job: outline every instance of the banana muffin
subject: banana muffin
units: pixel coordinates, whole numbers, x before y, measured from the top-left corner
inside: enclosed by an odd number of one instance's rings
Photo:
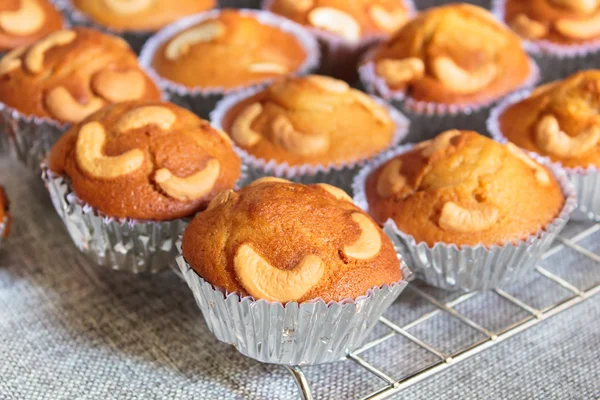
[[[8,51],[32,43],[53,32],[63,28],[63,22],[62,17],[58,10],[47,0],[7,0],[0,3],[0,52]]]
[[[399,231],[412,236],[417,244],[423,242],[430,248],[437,243],[472,246],[480,244],[487,246],[503,246],[509,243],[516,243],[545,230],[548,225],[558,217],[565,203],[565,197],[559,183],[551,171],[531,158],[516,146],[511,144],[504,146],[474,132],[453,130],[441,134],[431,141],[421,143],[409,151],[386,161],[367,178],[365,189],[369,212],[377,222],[382,224],[391,218]]]
[[[231,293],[282,303],[293,301],[300,303],[314,299],[321,299],[326,302],[353,299],[366,294],[369,289],[382,285],[396,283],[402,279],[400,264],[391,241],[371,218],[353,204],[351,198],[340,189],[324,184],[308,185],[296,184],[280,179],[268,177],[257,181],[236,192],[226,191],[218,195],[204,212],[195,217],[184,233],[182,249],[185,260],[203,278],[216,287]]]

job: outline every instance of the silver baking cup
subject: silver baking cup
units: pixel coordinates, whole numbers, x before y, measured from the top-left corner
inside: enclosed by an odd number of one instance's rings
[[[306,184],[321,183],[328,183],[350,192],[353,178],[360,168],[368,159],[361,159],[346,163],[340,164],[316,165],[309,164],[293,165],[255,157],[234,143],[234,147],[238,155],[247,167],[247,174],[248,182],[267,176],[275,176],[291,180],[295,182]],[[223,121],[227,113],[233,106],[258,93],[265,88],[254,88],[226,96],[216,107],[210,115],[211,124],[218,129],[223,130]],[[407,134],[410,122],[405,116],[382,100],[372,96],[375,101],[387,110],[396,127],[395,132],[388,148],[396,146]],[[366,136],[370,132],[365,132]]]
[[[390,37],[390,34],[379,34],[366,36],[357,41],[349,41],[337,35],[322,29],[307,26],[305,27],[318,41],[321,53],[321,63],[317,73],[334,77],[345,80],[351,83],[355,80],[356,69],[361,57],[368,49]],[[410,19],[415,16],[417,12],[413,0],[398,0],[399,3],[404,4],[408,12]],[[263,0],[262,9],[268,11],[274,0]]]
[[[590,69],[597,69],[600,64],[600,38],[586,43],[568,45],[555,43],[547,40],[539,40],[535,41],[523,39],[523,46],[527,52],[533,56],[539,65],[542,72],[542,83],[548,82],[563,78],[581,70]],[[492,12],[498,20],[506,25],[505,18],[505,8],[506,0],[492,0]]]
[[[555,167],[563,169],[573,184],[577,195],[577,208],[573,214],[571,219],[584,220],[591,220],[596,222],[600,222],[600,169],[593,166],[588,167],[570,168],[564,167],[558,162],[554,162]],[[490,116],[487,122],[487,129],[495,140],[503,144],[510,141],[502,134],[499,123],[499,118],[504,111],[512,105],[528,97],[532,91],[525,90],[511,95],[503,101],[491,111]]]
[[[60,123],[56,121],[46,118],[25,115],[13,108],[3,103],[0,103],[0,135],[5,137],[0,142],[7,143],[9,148],[13,150],[18,159],[32,171],[36,173],[40,172],[40,163],[52,146],[64,132],[68,129],[69,125]]]
[[[210,113],[218,102],[227,94],[237,92],[248,88],[263,87],[275,80],[275,78],[266,79],[258,84],[233,88],[224,88],[216,87],[204,88],[200,87],[190,88],[162,77],[156,72],[152,65],[155,52],[166,42],[181,32],[204,21],[218,17],[222,10],[216,9],[181,19],[167,26],[150,38],[142,48],[139,59],[140,64],[168,95],[170,101],[192,111],[203,118],[208,119]],[[289,20],[269,12],[258,10],[241,9],[237,11],[243,15],[253,17],[262,24],[274,26],[296,37],[306,53],[306,60],[297,70],[289,75],[304,75],[312,73],[319,66],[320,54],[317,42],[303,27]]]
[[[359,69],[360,80],[368,93],[379,95],[395,107],[401,110],[411,121],[411,129],[407,137],[407,141],[414,142],[428,140],[449,129],[473,130],[483,134],[486,130],[486,121],[491,107],[503,97],[485,102],[459,105],[437,103],[416,100],[408,95],[403,91],[395,91],[389,88],[383,79],[376,74],[374,63],[368,60],[372,57],[372,51],[365,56],[365,61]],[[511,93],[534,86],[540,78],[540,71],[535,61],[530,58],[530,75],[521,86]]]
[[[8,217],[4,217],[4,219],[0,221],[0,250],[2,247],[2,243],[4,239],[4,235],[7,227],[8,225]]]
[[[285,304],[267,301],[263,299],[257,300],[250,296],[244,297],[216,288],[197,274],[180,255],[176,259],[184,279],[192,291],[209,329],[220,341],[234,345],[239,352],[246,356],[265,363],[289,365],[310,365],[338,361],[362,344],[383,313],[401,293],[408,283],[406,279],[411,273],[402,261],[403,280],[393,284],[372,288],[363,296],[338,302],[327,303],[319,299],[301,303],[291,302]]]
[[[430,285],[449,290],[471,291],[476,290],[487,290],[507,285],[517,281],[525,274],[532,269],[569,220],[569,216],[576,206],[575,190],[564,171],[545,158],[529,153],[536,160],[550,169],[560,184],[565,198],[565,202],[558,216],[541,231],[521,240],[517,243],[508,243],[502,246],[492,245],[460,246],[439,242],[430,247],[424,242],[417,243],[413,236],[400,231],[393,219],[388,219],[384,225],[384,230],[393,241],[397,251],[411,267],[418,277]],[[359,207],[368,212],[369,208],[365,192],[365,183],[369,175],[387,161],[398,155],[409,151],[415,145],[405,145],[391,151],[369,164],[359,172],[353,183],[354,201]]]
[[[261,0],[218,0],[219,8],[235,8],[256,9],[260,9],[261,5]]]

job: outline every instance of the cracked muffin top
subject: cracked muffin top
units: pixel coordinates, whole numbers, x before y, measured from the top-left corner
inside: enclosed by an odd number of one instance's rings
[[[392,158],[377,169],[367,179],[365,188],[370,213],[377,222],[382,223],[391,218],[396,224],[399,230],[414,237],[417,243],[424,242],[431,246],[438,242],[460,245],[503,245],[509,242],[516,242],[542,230],[558,216],[565,201],[560,185],[549,170],[535,161],[512,143],[505,146],[471,131],[452,130],[444,132],[432,140],[418,144],[412,150]]]
[[[146,220],[170,220],[191,215],[204,209],[216,194],[223,190],[233,188],[240,175],[241,162],[233,150],[228,136],[211,127],[209,123],[186,110],[167,102],[146,102],[136,101],[107,106],[72,128],[58,140],[50,152],[49,167],[52,172],[69,177],[72,190],[80,199],[110,217]]]
[[[231,293],[277,302],[304,301],[320,298],[326,302],[353,299],[366,294],[373,287],[398,282],[402,277],[399,261],[391,241],[370,217],[353,204],[349,196],[342,190],[326,184],[307,185],[297,184],[278,178],[267,177],[258,180],[238,191],[226,191],[218,195],[204,212],[195,217],[184,233],[182,246],[183,256],[193,269],[208,282]]]
[[[295,165],[309,164],[314,165],[339,165],[372,157],[393,143],[396,126],[387,109],[362,92],[351,88],[343,81],[323,76],[312,75],[307,77],[281,79],[257,94],[234,105],[225,115],[222,125],[238,146],[257,158]]]
[[[297,72],[308,58],[307,50],[297,36],[276,26],[263,22],[264,15],[233,10],[224,10],[214,14],[214,18],[209,18],[178,32],[162,43],[154,53],[152,66],[161,77],[190,88],[205,88],[230,89],[257,84],[267,80]]]
[[[600,39],[600,2],[596,0],[531,0],[527,1],[517,0],[506,0],[504,13],[506,23],[516,32],[523,37],[530,40],[544,40],[563,45],[579,44]]]
[[[390,90],[408,93],[413,99],[446,104],[464,104],[483,103],[495,100],[525,84],[532,72],[529,59],[522,47],[520,38],[493,18],[492,14],[480,7],[459,3],[428,9],[409,22],[390,39],[376,48],[370,59],[373,63],[376,76],[384,81]]]
[[[357,41],[365,37],[374,36],[388,35],[396,31],[408,21],[411,11],[402,0],[273,0],[268,5],[268,10],[286,17],[296,22],[334,35],[351,42]]]
[[[174,1],[166,0],[71,0],[74,7],[85,14],[100,26],[126,31],[155,31],[183,17],[195,14],[214,8],[216,4],[216,0],[178,0]]]
[[[9,202],[3,187],[0,185],[0,237],[7,237],[9,233],[10,229],[11,217],[9,213]]]
[[[30,46],[16,49],[4,56],[0,61],[0,101],[24,114],[52,119],[62,123],[76,123],[106,105],[122,101],[142,99],[147,100],[160,100],[160,92],[154,83],[139,67],[136,56],[123,39],[91,29],[78,27],[71,30],[62,30],[53,33]]]
[[[63,25],[62,17],[59,11],[47,0],[5,0],[0,3],[0,51],[3,52],[22,46],[30,44],[55,31],[62,29]]]
[[[600,70],[581,71],[564,79],[541,86],[534,90],[529,97],[508,107],[499,118],[500,131],[508,140],[523,148],[551,158],[568,168],[593,166],[600,167]]]

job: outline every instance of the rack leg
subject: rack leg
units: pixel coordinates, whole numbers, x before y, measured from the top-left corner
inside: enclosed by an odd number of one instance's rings
[[[301,400],[314,400],[311,391],[310,386],[301,368],[296,366],[286,366],[286,369],[291,373],[295,380],[298,387]]]

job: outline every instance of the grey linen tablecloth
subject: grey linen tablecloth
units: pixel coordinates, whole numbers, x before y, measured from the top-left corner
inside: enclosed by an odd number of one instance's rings
[[[234,348],[216,341],[208,331],[186,285],[169,271],[153,277],[137,277],[96,268],[76,250],[51,205],[40,179],[5,157],[0,157],[0,184],[5,185],[11,198],[15,218],[12,237],[0,248],[0,399],[295,399],[299,395],[294,381],[284,368],[260,364],[238,354]],[[600,295],[596,297],[402,392],[396,399],[600,399]],[[383,386],[382,381],[350,361],[304,369],[317,399],[349,399],[363,396]],[[420,349],[412,349],[399,337],[362,354],[363,358],[391,374],[408,373],[427,359]],[[448,352],[466,345],[478,335],[442,314],[413,329],[411,333]],[[505,319],[522,317],[522,311],[496,304],[499,300],[489,294],[477,294],[477,300],[464,305],[459,311],[492,330],[498,322],[498,312]],[[401,324],[422,313],[431,304],[423,304],[408,291],[386,312],[386,317]],[[562,294],[545,292],[531,300],[541,307]],[[548,259],[549,267],[578,261],[567,259],[577,255],[560,253],[557,259]],[[512,290],[523,294],[538,284],[534,280]],[[588,239],[593,243],[600,243],[600,234]],[[441,297],[456,296],[425,289]],[[383,333],[378,325],[373,337]]]

